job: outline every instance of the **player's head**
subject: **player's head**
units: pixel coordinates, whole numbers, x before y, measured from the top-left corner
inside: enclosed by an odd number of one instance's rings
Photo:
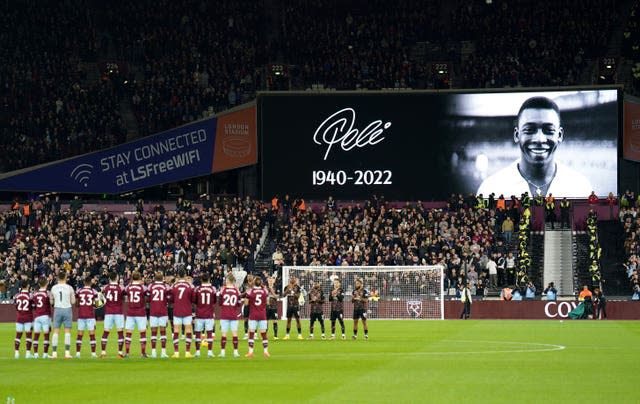
[[[275,278],[271,277],[270,276],[267,280],[270,287],[274,286],[275,282]]]
[[[209,273],[205,271],[200,275],[200,279],[201,283],[206,284],[204,283],[209,283],[210,279],[210,277]]]
[[[562,142],[564,137],[564,132],[561,125],[560,112],[557,104],[552,100],[548,98],[539,96],[527,99],[522,105],[518,113],[517,120],[514,130],[514,141],[519,145],[521,152],[521,161],[526,164],[535,165],[543,165],[552,161],[558,144]]]
[[[259,276],[255,276],[257,277],[254,277],[253,283],[255,287],[261,287],[262,285],[262,280]]]
[[[59,282],[63,282],[66,281],[67,277],[67,274],[65,270],[60,270],[58,273],[57,278]]]
[[[296,284],[296,280],[295,276],[291,276],[290,281],[289,279],[289,283],[290,285],[294,285]]]
[[[360,279],[356,279],[355,284],[356,288],[358,289],[362,287],[362,280]]]
[[[139,271],[133,271],[132,276],[132,280],[135,281],[140,281],[142,279],[141,274]]]
[[[336,289],[340,288],[341,284],[340,280],[336,279],[335,279],[333,283],[335,289]]]
[[[25,280],[19,280],[18,282],[18,286],[20,290],[27,291],[29,290],[29,282]]]
[[[156,271],[154,275],[154,280],[157,281],[163,281],[164,277],[163,273],[160,271]]]
[[[246,278],[246,280],[248,284],[252,284],[254,280],[254,276],[252,274],[248,274]]]
[[[41,276],[38,280],[38,284],[39,288],[43,289],[47,287],[48,283],[47,279],[45,277]]]
[[[84,286],[89,287],[92,285],[92,281],[91,277],[88,276],[84,278],[83,282]]]
[[[226,285],[228,286],[232,286],[234,285],[236,280],[234,275],[230,274],[226,276]]]
[[[109,274],[109,281],[114,283],[118,281],[118,273],[115,271],[111,271]]]
[[[317,289],[319,289],[321,286],[320,282],[316,280],[314,281],[313,282],[313,287]]]
[[[186,271],[184,267],[180,267],[180,268],[177,273],[178,278],[181,279],[185,279],[186,277]]]

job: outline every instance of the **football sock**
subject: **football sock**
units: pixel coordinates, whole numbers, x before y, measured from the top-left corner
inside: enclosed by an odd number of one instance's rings
[[[246,335],[248,332],[248,321],[246,318],[244,321],[244,329]]]
[[[191,347],[192,338],[192,334],[189,332],[187,333],[186,334],[186,351],[189,352]]]
[[[357,336],[358,330],[356,329],[353,330],[353,335],[356,336]]]
[[[128,331],[126,334],[125,341],[125,349],[127,354],[129,354],[130,350],[131,340],[131,332]]]
[[[166,336],[166,330],[161,328],[160,333],[161,346],[163,350],[166,348],[166,343],[167,339]]]
[[[102,336],[101,343],[101,347],[102,351],[106,351],[107,342],[108,342],[109,331],[104,331]]]
[[[321,331],[323,335],[325,332],[325,326],[324,321],[320,321]]]
[[[221,350],[224,351],[226,346],[227,338],[226,336],[222,336],[220,342],[221,340]]]
[[[291,327],[287,326],[286,331],[286,335],[289,335],[290,333],[290,328]]]
[[[49,336],[50,335],[47,331],[45,334],[44,332],[44,342],[43,340],[44,348],[44,353],[48,353],[49,349],[49,343],[50,345]]]
[[[335,334],[335,321],[331,321],[331,333],[334,334]]]
[[[232,338],[234,350],[237,350],[238,348],[238,338],[237,336],[233,336],[233,340]]]
[[[59,337],[57,333],[54,333],[52,339],[52,350],[55,352],[57,352],[58,340]]]
[[[267,332],[261,332],[262,342],[264,351],[267,352],[268,348],[268,343]]]
[[[277,322],[273,324],[273,326],[274,336],[277,337],[278,333],[278,324]]]
[[[214,341],[214,336],[213,331],[207,331],[207,335],[208,349],[210,351],[212,350],[212,346]]]
[[[30,331],[26,333],[26,337],[25,340],[26,350],[29,351],[31,350],[32,340],[32,335],[31,331]]]
[[[251,331],[249,333],[248,341],[249,351],[250,353],[253,352],[255,332]]]
[[[95,334],[90,334],[90,340],[91,352],[94,353],[95,353],[96,349],[96,338]]]
[[[365,335],[368,335],[368,329],[365,329],[364,332]]]
[[[342,334],[346,333],[345,332],[345,325],[343,320],[341,319],[340,318],[340,322]]]
[[[146,345],[147,341],[146,336],[146,331],[140,331],[140,340],[141,350],[141,354],[146,354]]]
[[[153,327],[152,329],[151,327],[151,344],[152,350],[154,350],[156,349],[157,337],[158,332],[157,327]]]
[[[71,339],[71,335],[70,333],[66,333],[64,334],[65,352],[68,352],[70,349]]]
[[[201,345],[201,333],[202,332],[199,331],[195,332],[195,345],[196,351],[200,351]]]
[[[80,352],[81,351],[82,343],[82,336],[78,335],[77,335],[76,340],[76,352]]]
[[[39,337],[40,333],[34,333],[33,340],[33,350],[37,355],[39,348]]]
[[[178,352],[179,346],[179,332],[174,332],[173,334],[173,338],[174,352]]]
[[[18,351],[20,348],[20,344],[23,332],[16,332],[16,334],[14,346],[16,351]]]
[[[121,352],[123,347],[124,339],[124,332],[122,331],[118,331],[118,351]]]

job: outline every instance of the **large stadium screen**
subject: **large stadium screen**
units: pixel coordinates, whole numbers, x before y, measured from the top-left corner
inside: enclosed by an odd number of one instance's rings
[[[363,199],[375,194],[384,195],[387,200],[440,200],[454,193],[493,193],[507,197],[525,192],[584,198],[594,191],[599,195],[617,192],[617,165],[621,93],[617,88],[500,92],[304,93],[263,94],[260,98],[261,184],[263,198],[286,194],[320,200],[330,195],[338,199]]]

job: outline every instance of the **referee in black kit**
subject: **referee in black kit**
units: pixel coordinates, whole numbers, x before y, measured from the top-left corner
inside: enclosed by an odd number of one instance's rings
[[[463,303],[463,310],[460,316],[460,319],[469,319],[470,317],[471,308],[472,300],[471,293],[468,287],[468,282],[463,285],[461,292],[461,300]]]

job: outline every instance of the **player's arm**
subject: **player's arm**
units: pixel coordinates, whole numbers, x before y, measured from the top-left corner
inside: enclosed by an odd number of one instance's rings
[[[66,285],[68,286],[68,290],[70,295],[70,301],[72,306],[74,306],[76,303],[76,297],[72,287],[70,285]]]
[[[343,302],[344,300],[344,291],[341,289],[339,289],[337,297],[337,299],[339,302]]]

